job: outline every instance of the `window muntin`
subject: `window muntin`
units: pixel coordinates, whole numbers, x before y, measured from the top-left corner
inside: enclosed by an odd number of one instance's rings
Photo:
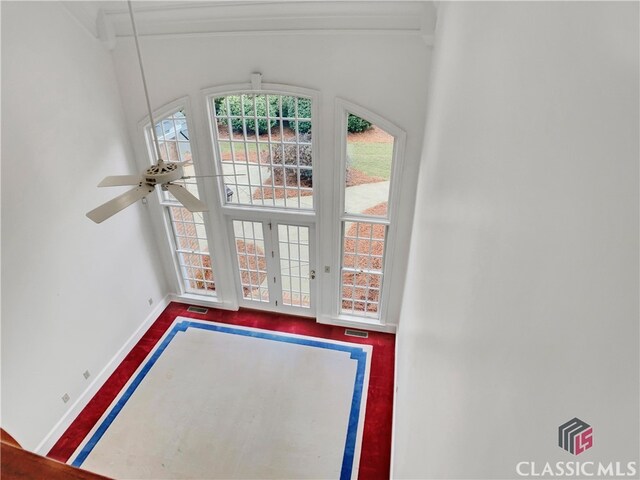
[[[341,305],[342,313],[353,315],[377,318],[379,314],[380,296],[382,287],[384,255],[387,225],[378,223],[355,221],[345,221],[343,225],[343,252],[341,276]]]
[[[241,282],[243,299],[259,302],[270,303],[269,290],[269,286],[267,280],[267,264],[265,252],[265,246],[263,226],[261,222],[233,220],[233,228],[237,261]]]
[[[379,127],[356,115],[346,112],[347,125],[344,134],[346,135],[344,198],[341,222],[341,239],[340,303],[339,312],[344,315],[380,319],[386,244],[390,225],[389,206],[395,146],[395,137]],[[363,128],[358,132],[348,130],[360,130],[351,126],[352,122]]]
[[[216,287],[208,247],[203,217],[200,212],[193,213],[183,207],[173,206],[167,206],[174,236],[177,257],[186,292],[209,295],[215,292]]]
[[[280,274],[282,293],[282,305],[304,308],[311,308],[310,281],[310,262],[309,227],[293,225],[278,224],[278,236],[280,267]]]
[[[216,296],[216,284],[210,255],[203,214],[199,212],[193,213],[183,207],[169,192],[158,189],[161,203],[167,217],[174,243],[174,252],[183,287],[185,292],[209,296]],[[158,138],[160,154],[165,162],[183,162],[192,160],[192,149],[185,110],[180,108],[156,121],[155,127]],[[198,198],[200,197],[197,184],[195,179],[187,179],[172,182],[183,186]],[[152,144],[150,128],[147,128],[147,137],[152,163],[156,163],[158,159]],[[196,174],[192,163],[183,166],[184,175],[189,177]]]
[[[183,109],[179,109],[173,113],[159,120],[156,124],[156,132],[161,156],[165,162],[192,162],[192,149],[189,138],[189,133],[186,115]],[[171,182],[184,186],[191,193],[199,198],[198,188],[195,179],[188,179]],[[195,176],[193,162],[183,166],[184,176]],[[166,190],[161,192],[163,200],[176,201],[172,194]],[[157,161],[155,149],[151,148],[156,163]]]
[[[225,177],[226,204],[247,205],[258,207],[272,207],[301,210],[310,210],[314,209],[313,190],[313,166],[311,98],[274,94],[234,94],[211,98],[212,125],[221,172],[230,176]]]

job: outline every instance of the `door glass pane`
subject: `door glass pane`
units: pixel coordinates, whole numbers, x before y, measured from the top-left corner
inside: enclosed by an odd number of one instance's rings
[[[383,274],[386,229],[386,225],[367,222],[343,222],[344,234],[341,279],[341,313],[345,314],[378,318]]]
[[[240,278],[242,289],[242,294],[244,299],[259,302],[269,302],[269,296],[263,227],[261,222],[242,221],[234,220],[233,224],[237,262],[240,274]]]
[[[182,207],[174,206],[167,207],[169,212],[173,231],[177,256],[186,292],[208,295],[214,294],[216,287],[210,258],[203,217],[199,212],[193,213]]]
[[[389,197],[389,191],[392,168],[394,137],[379,127],[353,114],[348,114],[347,136],[345,200],[345,212],[349,214],[368,215],[382,217],[386,217]]]
[[[280,270],[282,290],[282,305],[306,308],[310,308],[310,291],[309,228],[304,226],[284,225],[278,225],[278,236],[280,263]]]
[[[311,99],[302,97],[271,94],[237,94],[211,99],[213,115],[212,127],[215,131],[218,156],[223,173],[230,175],[224,178],[226,194],[226,203],[264,207],[278,207],[290,209],[313,209],[313,191],[312,184],[313,170],[311,108]]]

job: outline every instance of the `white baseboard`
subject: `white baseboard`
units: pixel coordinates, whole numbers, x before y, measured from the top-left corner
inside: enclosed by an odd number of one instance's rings
[[[344,327],[360,329],[363,330],[376,331],[388,333],[395,333],[397,328],[396,325],[390,324],[382,324],[378,322],[374,322],[363,320],[348,319],[324,315],[319,315],[317,318],[317,323],[325,324]]]
[[[239,309],[238,305],[231,302],[223,302],[219,301],[215,298],[208,299],[205,297],[186,293],[181,295],[172,293],[169,296],[170,301],[191,305],[235,311]]]
[[[392,414],[391,443],[390,468],[390,479],[394,480],[394,467],[395,451],[396,429],[397,404],[398,382],[398,341],[396,341],[394,349],[394,374],[393,391]],[[398,339],[400,334],[398,326],[396,333],[396,339]]]
[[[38,445],[33,452],[42,455],[46,455],[62,435],[115,370],[152,324],[159,316],[169,304],[171,300],[169,294],[157,304],[157,305],[125,343],[98,374],[91,383]]]

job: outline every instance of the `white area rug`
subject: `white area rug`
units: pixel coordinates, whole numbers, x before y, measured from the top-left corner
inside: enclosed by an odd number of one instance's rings
[[[250,479],[356,479],[364,420],[371,350],[369,346],[206,322],[179,317],[160,343],[150,354],[119,396],[71,458],[73,465],[119,479]]]

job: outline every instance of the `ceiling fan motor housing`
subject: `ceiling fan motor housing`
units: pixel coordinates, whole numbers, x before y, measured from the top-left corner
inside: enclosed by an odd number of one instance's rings
[[[150,167],[145,171],[144,178],[146,183],[152,185],[168,183],[179,179],[183,177],[183,170],[182,166],[176,163],[165,163],[163,162]]]

